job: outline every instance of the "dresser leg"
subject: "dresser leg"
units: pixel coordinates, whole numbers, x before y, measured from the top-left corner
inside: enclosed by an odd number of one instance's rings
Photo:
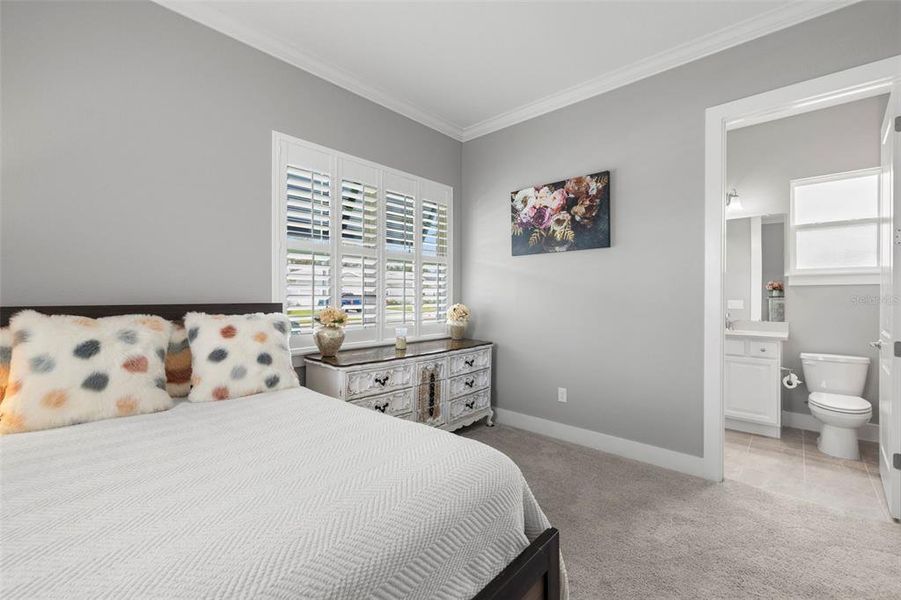
[[[494,415],[493,411],[490,411],[488,415],[486,416],[486,420],[485,422],[487,427],[494,427],[494,423],[493,419]]]

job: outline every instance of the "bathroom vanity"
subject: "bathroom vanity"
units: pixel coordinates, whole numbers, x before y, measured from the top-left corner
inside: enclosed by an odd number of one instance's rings
[[[777,438],[781,437],[781,385],[782,345],[788,338],[788,323],[737,321],[726,332],[724,344],[724,408],[726,428]]]

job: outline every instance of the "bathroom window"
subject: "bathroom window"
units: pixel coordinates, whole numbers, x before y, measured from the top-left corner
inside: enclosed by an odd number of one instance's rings
[[[789,284],[796,285],[852,284],[879,283],[879,168],[794,180],[790,184],[791,202],[789,236]]]

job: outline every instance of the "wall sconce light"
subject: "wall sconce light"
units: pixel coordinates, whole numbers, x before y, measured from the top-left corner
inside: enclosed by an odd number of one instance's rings
[[[729,207],[740,210],[742,209],[742,205],[740,197],[734,187],[728,193],[726,197],[726,206]]]

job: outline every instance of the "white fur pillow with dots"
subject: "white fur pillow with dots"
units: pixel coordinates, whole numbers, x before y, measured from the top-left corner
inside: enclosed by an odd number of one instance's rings
[[[8,387],[0,408],[0,433],[4,434],[45,429],[115,417],[159,411],[172,407],[173,401],[167,393],[164,361],[172,324],[160,317],[145,315],[131,315],[95,319],[62,315],[48,316],[32,311],[23,311],[11,318],[12,347]]]
[[[288,343],[290,323],[283,314],[211,315],[200,313],[188,313],[185,318],[192,359],[192,387],[187,399],[196,402],[221,400],[288,388],[299,387],[299,381],[293,368]]]

